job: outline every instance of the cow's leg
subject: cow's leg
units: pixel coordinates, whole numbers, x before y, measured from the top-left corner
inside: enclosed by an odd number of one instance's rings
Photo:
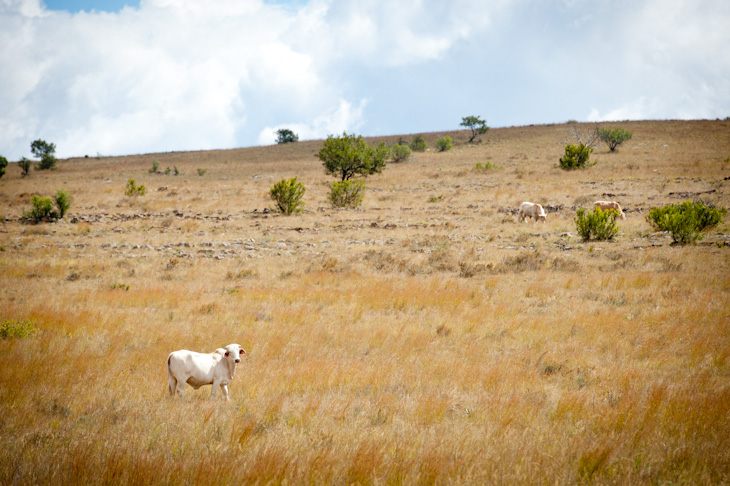
[[[175,389],[177,386],[177,381],[174,376],[170,375],[169,378],[168,383],[168,387],[170,395],[174,397],[175,393]]]
[[[229,398],[227,385],[221,384],[220,387],[224,396],[227,401],[229,401]]]
[[[210,398],[211,400],[214,399],[217,387],[221,385],[220,381],[216,380],[213,381],[212,388]]]
[[[183,398],[184,398],[185,382],[183,381],[177,381],[177,393]]]

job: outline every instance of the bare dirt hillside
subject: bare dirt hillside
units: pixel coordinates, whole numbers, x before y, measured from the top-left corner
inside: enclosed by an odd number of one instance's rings
[[[0,484],[75,483],[486,483],[730,483],[730,216],[695,245],[673,246],[669,234],[654,232],[644,217],[653,206],[698,199],[730,208],[730,120],[621,122],[600,125],[628,129],[634,136],[614,153],[599,144],[590,158],[598,164],[570,173],[557,168],[565,144],[576,142],[576,129],[588,134],[593,124],[562,124],[492,129],[471,145],[465,131],[423,134],[431,149],[366,179],[367,194],[360,209],[333,209],[328,202],[329,178],[316,155],[323,141],[228,150],[60,160],[55,171],[33,171],[25,178],[14,163],[0,182],[0,322],[6,330],[25,324],[32,334],[0,340]],[[166,355],[181,348],[207,352],[238,342],[249,352],[230,387],[231,402],[207,401],[211,388],[188,389],[185,402],[168,398]],[[627,215],[613,241],[582,241],[576,233],[575,212],[601,198],[620,202]],[[19,221],[34,194],[52,197],[60,188],[69,191],[73,204],[63,221],[33,225]],[[296,176],[306,187],[304,212],[291,216],[278,215],[268,193],[274,182]],[[540,203],[548,209],[546,223],[520,223],[515,212],[522,200]],[[456,142],[451,152],[435,152],[435,140],[447,134]],[[129,179],[147,187],[145,196],[125,196]],[[368,139],[371,144],[412,139],[406,135]]]

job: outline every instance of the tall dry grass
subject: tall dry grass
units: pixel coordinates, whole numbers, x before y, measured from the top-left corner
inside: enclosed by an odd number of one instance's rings
[[[235,150],[60,161],[59,170],[23,178],[11,171],[0,182],[0,214],[9,218],[0,228],[0,320],[30,319],[39,331],[26,338],[0,340],[0,484],[75,483],[341,483],[356,484],[471,483],[721,484],[730,481],[730,315],[730,285],[727,220],[698,246],[673,247],[667,235],[652,233],[641,212],[656,204],[677,201],[690,192],[728,207],[727,169],[717,162],[729,154],[728,121],[667,122],[625,122],[635,138],[616,155],[601,147],[594,153],[598,166],[568,174],[555,167],[571,127],[564,125],[492,129],[477,146],[467,146],[465,132],[448,133],[458,145],[449,153],[426,152],[369,180],[363,208],[346,211],[331,209],[326,203],[327,179],[315,154],[319,142]],[[186,402],[168,398],[165,363],[168,352],[182,348],[206,351],[237,341],[249,352],[230,387],[231,402],[206,400],[211,389],[188,390]],[[582,243],[576,238],[572,207],[605,197],[610,194],[630,211],[615,241]],[[33,193],[51,194],[64,186],[74,199],[66,222],[29,226],[16,221]],[[290,218],[268,213],[268,189],[280,178],[296,176],[307,186],[305,213]],[[564,207],[544,224],[520,224],[510,211],[524,199]],[[148,196],[131,199],[122,194],[128,177],[148,185]],[[184,172],[178,177],[148,174],[153,159]],[[474,165],[488,161],[502,168],[477,172]],[[425,134],[430,146],[442,134]]]

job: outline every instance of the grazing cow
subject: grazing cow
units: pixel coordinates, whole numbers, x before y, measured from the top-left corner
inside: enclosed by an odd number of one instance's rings
[[[242,355],[247,355],[239,344],[230,344],[224,348],[220,348],[213,352],[207,354],[184,350],[174,351],[167,358],[168,380],[169,395],[174,396],[176,391],[184,398],[184,391],[186,383],[197,389],[205,385],[212,385],[211,399],[215,397],[216,389],[219,385],[225,397],[229,401],[227,385],[232,381]]]
[[[546,221],[546,214],[542,206],[539,204],[528,202],[522,202],[519,208],[519,217],[522,222],[525,222],[528,217],[532,217],[536,221]]]
[[[618,202],[612,201],[595,201],[594,206],[601,209],[602,211],[606,211],[611,209],[616,210],[619,214],[620,219],[625,219],[625,215],[620,206]]]

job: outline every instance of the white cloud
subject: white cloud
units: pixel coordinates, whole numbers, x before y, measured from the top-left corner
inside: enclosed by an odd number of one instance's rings
[[[289,123],[284,123],[270,127],[266,127],[259,132],[258,143],[262,145],[275,143],[276,133],[278,129],[288,128],[298,135],[300,140],[325,138],[329,135],[338,135],[345,131],[357,130],[363,123],[363,113],[368,101],[363,98],[356,107],[346,100],[340,100],[336,109],[308,121]]]
[[[99,153],[114,154],[230,147],[273,142],[276,128],[293,128],[303,139],[356,130],[366,135],[457,128],[460,118],[473,113],[488,119],[492,125],[549,122],[569,119],[686,118],[730,116],[730,3],[707,0],[594,0],[537,1],[415,0],[388,3],[377,0],[311,0],[294,8],[256,0],[142,0],[140,6],[115,13],[97,12],[72,14],[46,10],[40,0],[0,0],[0,153],[13,161],[29,154],[30,142],[38,137],[57,144],[59,157]]]

